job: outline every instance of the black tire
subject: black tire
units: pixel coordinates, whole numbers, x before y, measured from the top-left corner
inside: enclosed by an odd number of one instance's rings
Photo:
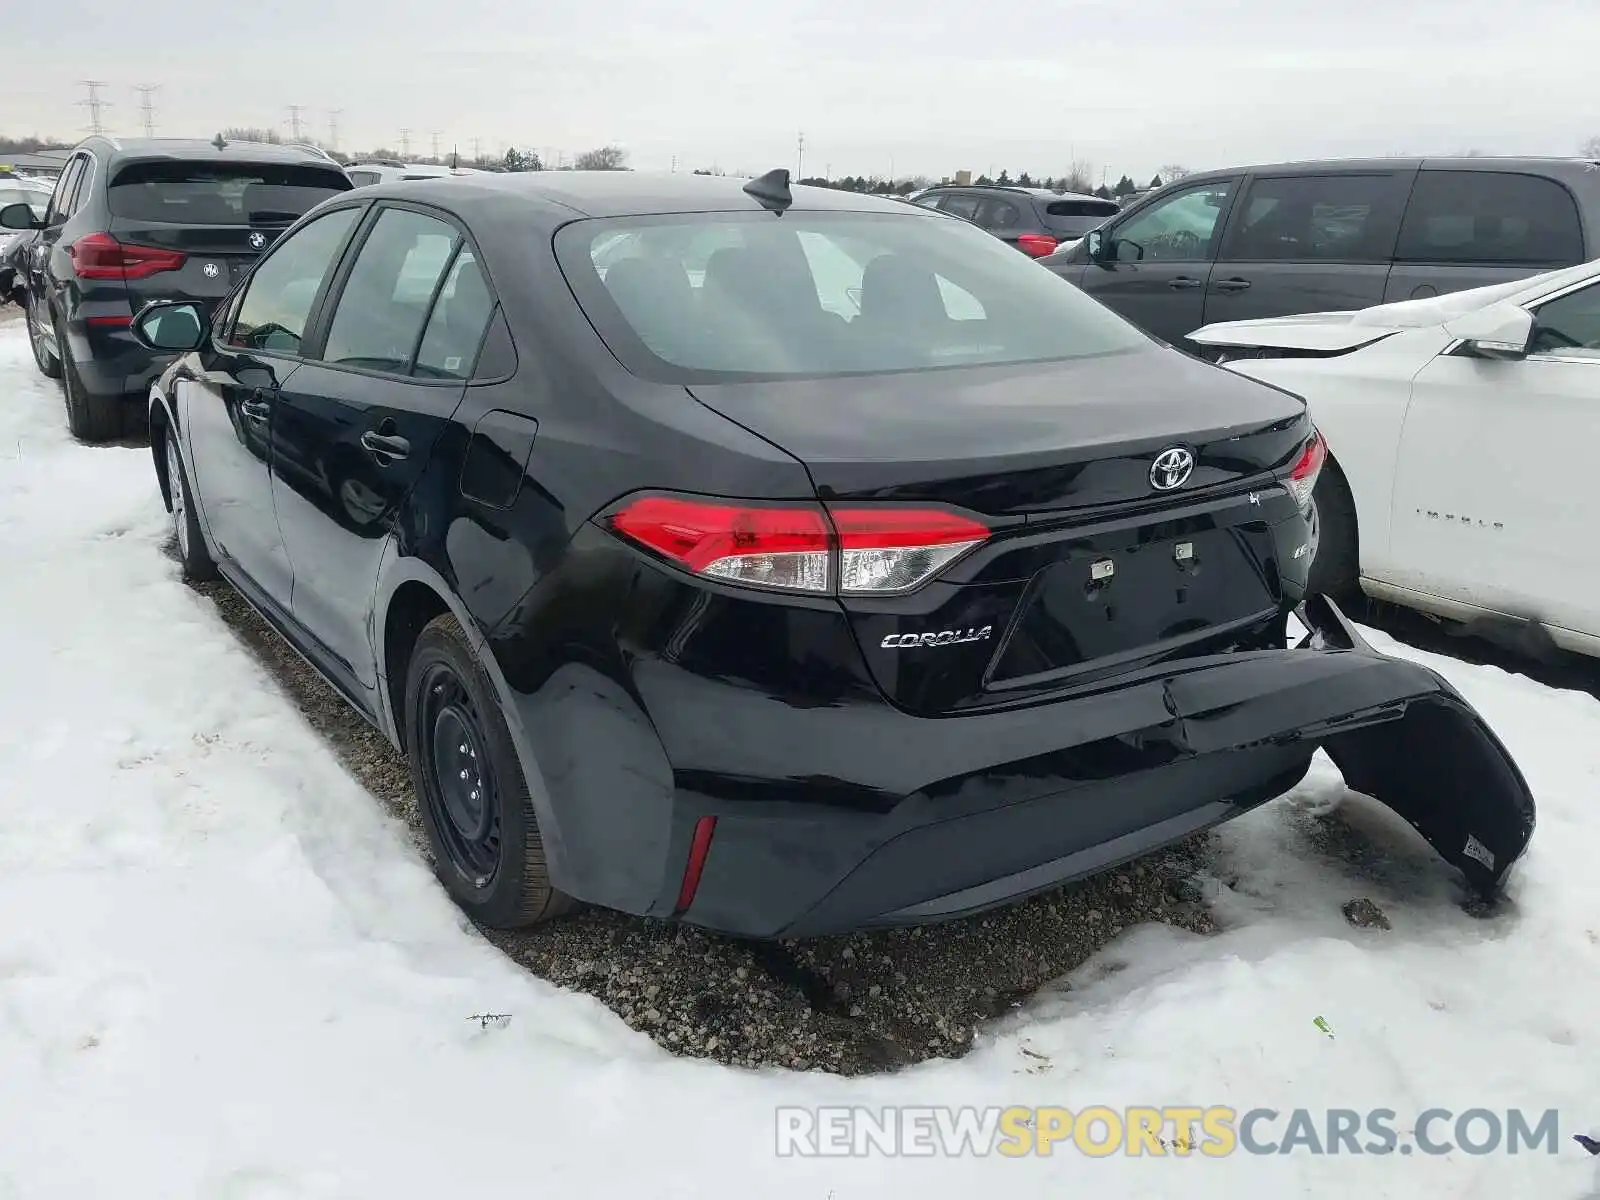
[[[93,444],[109,442],[122,436],[127,415],[127,402],[120,393],[109,396],[99,395],[89,392],[84,385],[60,321],[56,319],[54,327],[62,371],[62,379],[69,428],[74,437],[83,442]]]
[[[24,302],[25,313],[32,352],[37,369],[46,379],[59,380],[62,374],[61,361],[47,352],[42,341],[42,336],[46,315],[38,311],[43,306],[34,302],[30,293],[26,294]]]
[[[182,567],[184,579],[188,581],[209,581],[218,577],[217,567],[205,543],[194,504],[194,496],[189,484],[175,432],[169,428],[163,433],[161,451],[165,458],[175,551]]]
[[[452,614],[435,618],[420,634],[408,665],[404,709],[405,738],[414,787],[433,856],[435,871],[454,902],[478,924],[497,929],[518,928],[553,918],[570,909],[572,899],[552,887],[533,806],[494,688],[480,666],[460,625]]]
[[[1309,573],[1308,588],[1312,593],[1327,595],[1343,608],[1348,608],[1362,599],[1356,510],[1348,484],[1336,463],[1330,458],[1322,470],[1313,493],[1313,505],[1318,527],[1318,548]]]

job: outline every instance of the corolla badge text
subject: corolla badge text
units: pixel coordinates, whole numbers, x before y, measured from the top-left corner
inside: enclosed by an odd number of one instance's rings
[[[992,626],[987,625],[980,628],[969,628],[965,630],[946,630],[935,633],[924,633],[892,634],[885,636],[880,644],[883,649],[906,649],[918,647],[937,647],[988,640],[992,633]]]

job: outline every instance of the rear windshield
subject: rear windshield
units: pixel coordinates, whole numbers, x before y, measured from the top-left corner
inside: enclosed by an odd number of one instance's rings
[[[233,225],[289,224],[326,198],[352,187],[343,172],[316,166],[148,161],[131,163],[121,169],[111,183],[108,196],[111,214],[124,219],[208,226]]]
[[[1075,237],[1080,237],[1101,224],[1120,211],[1119,206],[1110,201],[1090,200],[1063,200],[1051,202],[1045,206],[1045,222],[1052,231]]]
[[[637,375],[677,382],[813,377],[1072,359],[1128,351],[1150,345],[1148,337],[1058,276],[971,225],[915,212],[878,214],[791,211],[780,218],[763,212],[579,220],[557,234],[556,255],[587,315],[620,360]]]

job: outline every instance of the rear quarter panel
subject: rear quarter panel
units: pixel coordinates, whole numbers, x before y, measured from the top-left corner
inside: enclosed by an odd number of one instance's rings
[[[1301,396],[1350,487],[1357,512],[1360,558],[1362,574],[1381,579],[1391,570],[1391,520],[1393,487],[1399,442],[1414,376],[1449,343],[1440,330],[1426,329],[1401,333],[1349,354],[1331,358],[1240,360],[1226,364],[1226,369],[1281,387]]]

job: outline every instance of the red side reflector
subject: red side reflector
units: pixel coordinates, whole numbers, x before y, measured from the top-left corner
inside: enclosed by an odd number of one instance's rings
[[[1057,239],[1051,236],[1030,233],[1020,235],[1017,239],[1018,248],[1031,257],[1040,258],[1047,256],[1055,251],[1059,243]]]
[[[714,832],[717,818],[713,816],[702,816],[695,826],[688,860],[679,893],[675,912],[681,913],[687,910],[692,903],[699,885]]]

